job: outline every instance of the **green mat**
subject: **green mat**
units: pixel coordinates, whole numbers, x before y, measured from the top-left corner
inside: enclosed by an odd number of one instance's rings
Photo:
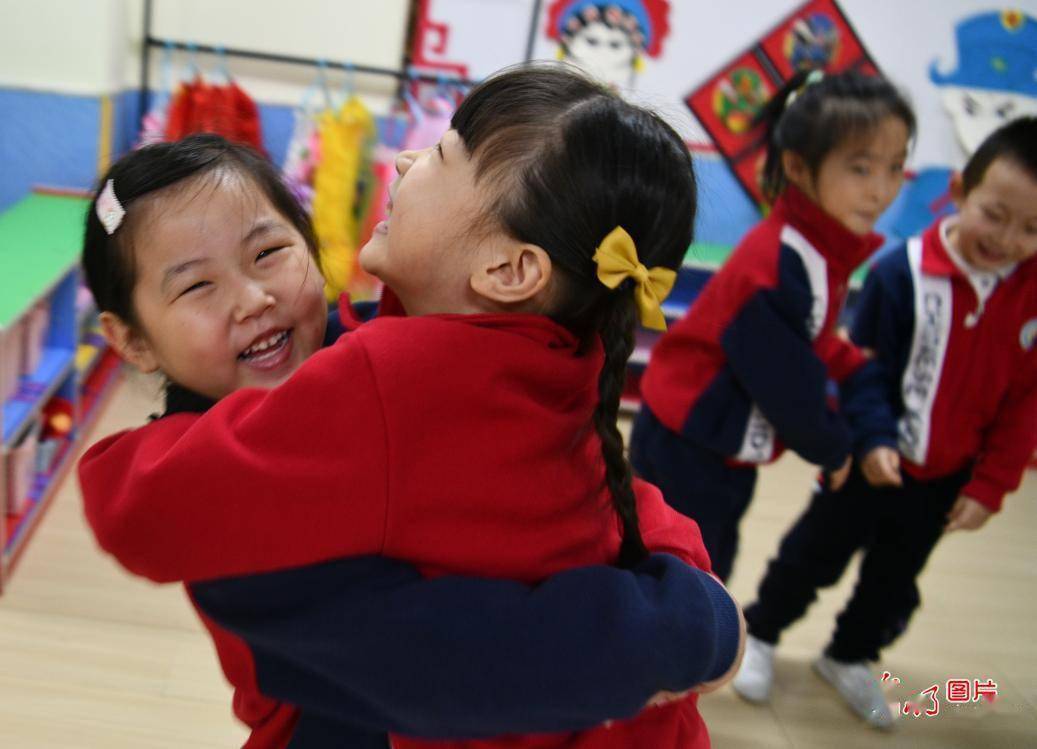
[[[81,249],[85,216],[89,201],[83,198],[31,194],[0,215],[0,328],[6,328],[58,280],[61,274],[78,261]]]

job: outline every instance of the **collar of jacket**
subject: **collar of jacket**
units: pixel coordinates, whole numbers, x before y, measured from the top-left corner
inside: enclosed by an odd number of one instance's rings
[[[955,221],[956,217],[952,216],[939,219],[927,228],[923,233],[922,269],[926,274],[951,277],[957,276],[967,280],[965,271],[956,263],[944,241],[943,228],[947,222]],[[1001,282],[1013,277],[1032,277],[1037,279],[1037,256],[1004,269],[993,272]]]
[[[863,235],[852,232],[793,185],[789,184],[774,205],[771,215],[777,220],[791,225],[800,232],[825,259],[828,264],[848,275],[858,267],[883,244],[883,237],[875,232]]]
[[[215,405],[216,401],[174,383],[170,382],[165,388],[165,411],[160,415],[153,415],[152,420],[169,416],[178,413],[203,413]]]

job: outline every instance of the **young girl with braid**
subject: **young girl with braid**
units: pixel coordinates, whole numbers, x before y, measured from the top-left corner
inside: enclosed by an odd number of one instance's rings
[[[709,566],[694,523],[669,509],[655,488],[632,479],[616,423],[624,370],[637,321],[662,326],[661,305],[691,240],[696,196],[689,155],[680,137],[656,116],[628,103],[568,68],[535,66],[504,72],[476,87],[457,110],[448,133],[434,148],[401,154],[388,217],[361,252],[361,265],[394,289],[408,316],[378,318],[309,358],[285,383],[271,390],[242,389],[229,394],[203,414],[155,421],[147,440],[112,438],[94,447],[81,468],[85,495],[97,488],[93,525],[103,546],[120,547],[124,530],[133,527],[137,569],[155,575],[185,562],[185,546],[219,549],[186,562],[196,578],[252,573],[248,547],[277,548],[280,519],[302,511],[313,519],[306,542],[334,541],[334,556],[378,554],[415,563],[425,575],[472,574],[534,583],[563,570],[589,564],[635,565],[651,551],[668,551],[703,569]],[[621,747],[705,747],[710,743],[693,695],[674,695],[631,718],[581,732],[436,743],[440,746]],[[742,639],[736,607],[714,606],[710,615],[729,620],[718,631],[711,682],[727,681]],[[225,623],[240,632],[275,631],[277,622],[252,622],[245,614]],[[393,736],[396,748],[423,746],[417,739]]]

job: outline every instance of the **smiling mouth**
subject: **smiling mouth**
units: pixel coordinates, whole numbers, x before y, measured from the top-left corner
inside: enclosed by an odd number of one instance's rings
[[[292,329],[288,329],[266,334],[238,355],[238,360],[253,363],[261,363],[273,360],[284,350],[291,338]]]
[[[980,257],[992,262],[1003,262],[1007,257],[1002,253],[991,249],[981,242],[977,244]]]

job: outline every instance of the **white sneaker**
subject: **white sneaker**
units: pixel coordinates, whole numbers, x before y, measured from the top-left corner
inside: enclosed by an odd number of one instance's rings
[[[893,716],[879,682],[874,676],[866,662],[843,663],[822,655],[813,664],[815,671],[834,687],[855,713],[873,727],[884,730],[890,730],[894,727]]]
[[[774,656],[775,646],[752,636],[748,634],[743,661],[732,683],[734,689],[743,698],[754,703],[763,703],[768,701],[773,683],[774,671]]]

